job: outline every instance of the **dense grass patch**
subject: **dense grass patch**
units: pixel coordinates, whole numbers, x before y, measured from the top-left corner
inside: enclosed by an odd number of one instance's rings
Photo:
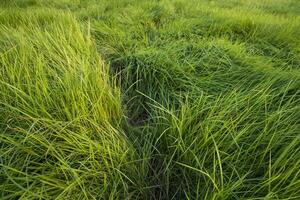
[[[256,0],[196,1],[174,0],[159,1],[61,0],[0,1],[0,199],[300,199],[300,38],[300,3],[296,0]]]
[[[0,100],[1,106],[1,174],[1,199],[25,199],[40,198],[44,199],[61,198],[83,199],[98,198],[114,198],[128,196],[132,181],[126,176],[135,176],[130,173],[136,173],[134,163],[128,164],[136,159],[131,145],[120,126],[122,122],[122,113],[119,89],[108,75],[107,67],[101,59],[94,47],[93,42],[89,36],[84,34],[75,19],[68,14],[60,15],[64,20],[55,17],[51,11],[44,11],[27,14],[22,11],[20,15],[24,21],[16,27],[1,26],[1,47],[3,51],[1,55],[1,96]],[[37,23],[32,18],[41,18]],[[50,21],[46,18],[55,18]]]

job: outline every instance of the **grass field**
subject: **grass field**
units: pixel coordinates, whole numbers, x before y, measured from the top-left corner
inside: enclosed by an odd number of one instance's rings
[[[267,200],[280,199],[300,199],[300,0],[294,0],[120,0],[0,0],[0,200],[55,199],[59,200],[106,199],[208,200],[261,199]]]

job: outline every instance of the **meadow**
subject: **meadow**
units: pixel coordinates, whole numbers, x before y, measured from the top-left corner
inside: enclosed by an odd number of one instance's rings
[[[49,200],[115,199],[160,200],[246,200],[300,199],[300,0],[93,0],[0,0],[0,200],[7,200]]]

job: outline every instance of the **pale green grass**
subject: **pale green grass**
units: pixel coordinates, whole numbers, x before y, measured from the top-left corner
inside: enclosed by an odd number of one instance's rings
[[[300,199],[300,12],[300,3],[296,0],[229,0],[201,1],[171,0],[160,1],[112,0],[15,0],[0,2],[0,181],[0,199],[208,199]]]

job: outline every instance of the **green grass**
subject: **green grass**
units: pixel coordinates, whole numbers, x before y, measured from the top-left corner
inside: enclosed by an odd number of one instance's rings
[[[296,0],[191,0],[138,1],[134,0],[5,0],[0,2],[0,199],[198,199],[229,199],[300,199],[300,3]]]

